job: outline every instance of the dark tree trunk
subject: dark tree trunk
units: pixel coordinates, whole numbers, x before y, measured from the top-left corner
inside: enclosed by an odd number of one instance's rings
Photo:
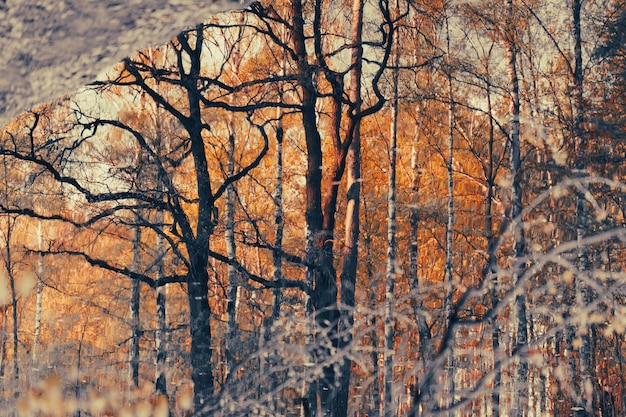
[[[141,332],[140,327],[140,280],[132,280],[131,285],[130,319],[131,329],[131,336],[129,350],[129,368],[130,386],[139,387],[139,367],[140,345],[139,346]],[[135,234],[133,239],[132,258],[133,270],[138,271],[141,264],[140,253],[141,231],[137,225],[134,230]]]
[[[188,275],[188,300],[190,311],[191,352],[192,378],[194,389],[194,410],[202,415],[203,407],[209,403],[213,395],[214,384],[212,368],[211,327],[210,323],[211,311],[208,302],[208,275],[206,271],[207,261],[200,255],[192,258],[192,269]]]
[[[190,46],[188,36],[178,35],[182,50],[190,57],[189,73],[184,72],[183,62],[179,62],[182,83],[187,89],[189,108],[189,117],[182,122],[189,135],[196,177],[198,196],[198,218],[195,233],[186,218],[180,218],[184,236],[190,237],[186,243],[189,260],[189,270],[187,275],[188,297],[190,312],[191,353],[192,379],[194,386],[194,405],[196,413],[203,413],[203,408],[213,399],[214,383],[211,358],[212,354],[211,310],[208,301],[208,270],[209,242],[215,226],[215,203],[211,188],[211,180],[209,175],[204,142],[202,136],[203,126],[199,97],[196,91],[197,81],[200,69],[203,35],[201,25],[195,30],[195,47]]]
[[[302,96],[302,119],[307,149],[306,194],[306,211],[305,215],[309,238],[307,250],[307,256],[313,260],[318,260],[321,247],[322,214],[322,197],[321,192],[322,170],[322,159],[321,138],[317,129],[315,108],[317,99],[313,78],[313,70],[309,64],[305,46],[304,23],[301,0],[293,0],[294,18],[294,28],[293,41],[298,60],[299,84]],[[309,268],[308,274],[316,274],[317,270],[313,268]]]
[[[333,318],[328,307],[336,302],[337,289],[334,280],[328,278],[328,272],[322,268],[324,264],[322,255],[324,239],[323,230],[322,199],[322,157],[321,138],[317,128],[316,108],[317,92],[315,87],[313,70],[309,64],[305,41],[303,7],[301,0],[292,0],[293,24],[292,38],[294,51],[297,59],[296,65],[299,76],[298,82],[301,92],[302,103],[301,114],[305,137],[307,152],[305,219],[307,228],[306,247],[306,260],[308,265],[320,267],[308,267],[307,272],[307,282],[314,288],[310,298],[311,308],[316,311],[316,321],[322,328],[326,328],[333,323]],[[330,415],[331,405],[328,397],[332,391],[331,386],[334,381],[334,370],[330,367],[325,367],[318,387],[319,391],[324,393],[324,397],[321,401],[323,415]],[[312,383],[307,396],[311,414],[316,416],[317,394]],[[323,355],[328,353],[328,349],[319,349],[316,355]],[[317,358],[318,362],[324,358]]]
[[[166,285],[161,285],[156,290],[157,294],[156,301],[157,325],[157,329],[155,337],[156,357],[156,369],[155,376],[156,380],[155,387],[157,394],[167,396],[166,364],[167,356],[167,289]],[[157,280],[163,278],[164,274],[164,247],[163,236],[157,233],[155,246],[156,246],[157,263],[156,265],[157,273]],[[157,210],[155,221],[160,228],[163,223],[164,215],[163,210]],[[161,180],[157,180],[157,189],[161,192]]]

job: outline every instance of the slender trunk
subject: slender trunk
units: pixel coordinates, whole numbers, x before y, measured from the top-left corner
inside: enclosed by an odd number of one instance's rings
[[[0,327],[0,377],[4,378],[7,356],[7,350],[6,346],[7,342],[7,330],[6,332],[7,320],[6,315],[7,309],[7,305],[0,307],[1,318]]]
[[[513,0],[507,0],[507,31],[505,42],[508,78],[510,88],[509,131],[511,144],[510,159],[510,167],[512,182],[512,190],[510,216],[512,224],[514,237],[514,249],[513,281],[516,288],[525,268],[522,259],[525,254],[525,239],[522,221],[520,217],[523,208],[522,199],[521,176],[520,109],[519,84],[517,69],[517,45],[515,39]],[[527,412],[527,396],[528,365],[525,358],[518,357],[517,377],[514,383],[515,388],[513,394],[515,399],[514,406],[520,416],[525,416]],[[515,309],[514,307],[516,332],[515,338],[516,344],[515,350],[519,350],[528,344],[525,291],[519,291],[515,299]]]
[[[283,141],[284,131],[282,121],[282,113],[279,117],[276,133],[276,169],[274,201],[275,207],[274,221],[276,229],[274,240],[273,265],[273,275],[274,281],[280,281],[282,278],[282,249],[284,228],[283,199]],[[274,288],[273,294],[271,320],[272,325],[279,318],[280,314],[282,299],[281,288]],[[271,324],[269,329],[271,332]]]
[[[83,325],[80,338],[78,342],[77,354],[76,363],[76,369],[74,387],[74,395],[77,400],[80,399],[81,384],[82,350],[85,335],[88,322],[88,318]],[[81,417],[81,411],[79,408],[74,415],[76,417]]]
[[[18,348],[19,344],[18,327],[18,318],[17,309],[18,301],[16,289],[15,277],[13,273],[13,269],[11,257],[11,251],[8,245],[10,244],[11,226],[8,227],[9,232],[7,235],[7,274],[9,279],[11,298],[13,329],[13,368],[15,381],[19,381],[19,352]],[[15,395],[18,395],[19,389],[15,391]]]
[[[140,347],[139,345],[141,332],[140,327],[140,280],[131,280],[130,318],[131,334],[129,349],[129,387],[139,387],[139,365]],[[141,266],[141,257],[140,253],[141,233],[139,226],[135,226],[134,233],[132,251],[132,266],[134,271],[138,271]]]
[[[44,271],[43,260],[43,255],[38,255],[37,270],[36,300],[35,309],[35,326],[33,339],[32,356],[33,366],[37,368],[37,363],[39,359],[41,327],[42,323],[43,283],[43,275]],[[38,249],[43,251],[42,242],[42,237],[41,220],[38,224],[37,236],[38,234]]]
[[[411,171],[413,176],[411,185],[413,204],[409,216],[410,231],[409,232],[409,278],[411,281],[411,291],[413,295],[411,299],[419,336],[419,358],[425,365],[430,360],[429,349],[429,345],[431,341],[431,336],[425,316],[422,312],[423,307],[422,298],[420,292],[419,269],[419,232],[420,212],[418,206],[419,200],[420,177],[417,146],[414,142],[412,147],[411,166]]]
[[[452,324],[453,306],[452,296],[453,292],[453,235],[455,219],[454,214],[454,186],[453,169],[454,147],[454,132],[455,114],[453,88],[452,68],[449,66],[447,70],[448,92],[448,155],[446,163],[448,200],[447,209],[447,219],[445,243],[445,253],[444,280],[443,284],[444,294],[443,316],[444,322],[444,326],[447,330]],[[454,384],[455,364],[454,348],[450,349],[448,360],[444,392],[444,395],[448,398],[443,400],[446,407],[454,404],[455,390]],[[450,35],[448,22],[448,18],[446,15],[446,35],[448,64],[450,64]]]
[[[347,179],[346,210],[344,249],[344,254],[341,277],[341,319],[339,333],[339,350],[343,351],[348,348],[352,342],[352,330],[354,323],[354,316],[356,280],[358,260],[360,193],[361,174],[360,169],[360,145],[360,122],[356,120],[351,144],[348,151],[346,163]],[[352,67],[349,91],[349,97],[354,106],[353,115],[360,111],[361,99],[361,65],[363,52],[362,43],[363,11],[364,4],[363,0],[353,0],[352,9],[352,39],[353,45],[351,63]],[[350,387],[352,361],[347,356],[341,366],[336,412],[336,417],[346,417],[348,413],[348,402]]]
[[[540,134],[538,126],[543,126],[542,114],[538,111],[540,108],[539,101],[538,78],[533,56],[534,45],[530,27],[528,27],[527,42],[527,49],[532,52],[525,54],[528,61],[527,65],[529,75],[525,77],[523,76],[526,95],[529,99],[529,108],[530,120],[533,120],[535,125],[531,134],[536,136]],[[546,379],[546,375],[538,369],[532,369],[532,376],[528,382],[528,389],[530,393],[528,415],[542,415],[547,408],[545,407],[546,399],[546,391],[545,387]],[[536,161],[539,166],[545,166],[546,151],[538,148],[536,151]],[[533,331],[536,334],[542,331],[539,323],[530,318],[529,323],[532,338]],[[548,216],[548,222],[552,225],[553,215],[552,210]],[[542,343],[544,349],[549,349],[548,342],[544,341]],[[532,299],[529,302],[530,305],[537,301]],[[530,77],[530,82],[528,82],[528,77]],[[550,182],[548,181],[549,186],[551,186]]]
[[[420,177],[416,142],[412,147],[411,167],[412,175],[412,195],[414,208],[412,206],[409,216],[410,231],[409,232],[409,277],[411,284],[411,302],[419,336],[418,360],[422,360],[424,370],[431,359],[430,349],[431,339],[432,338],[425,314],[422,313],[423,306],[419,283],[419,232],[420,212],[417,206],[419,201],[418,197],[420,184]],[[414,385],[412,394],[413,400],[412,406],[410,410],[409,417],[417,417],[419,414],[419,404],[416,404],[414,400],[420,395],[417,391],[419,388],[418,376],[416,372]],[[424,396],[422,402],[428,402],[427,396]]]
[[[377,417],[381,414],[382,400],[381,402],[380,379],[381,372],[379,364],[380,348],[379,343],[377,313],[371,313],[370,326],[371,352],[372,370],[371,401],[368,402],[368,416]],[[372,238],[370,232],[364,232],[363,243],[365,254],[365,263],[367,274],[366,286],[374,288],[378,280],[375,279],[374,266],[371,244]],[[379,304],[378,291],[375,290],[370,292],[369,300],[371,305],[375,306]],[[363,205],[364,223],[369,224],[367,209],[365,199]]]
[[[19,357],[18,352],[19,343],[17,306],[18,302],[16,290],[11,247],[12,233],[14,221],[13,217],[5,215],[6,226],[6,230],[4,234],[5,252],[5,269],[9,283],[9,287],[11,298],[13,333],[13,364],[14,380],[19,382]],[[4,156],[4,177],[5,181],[4,198],[4,204],[8,207],[9,196],[8,173],[6,158]],[[15,395],[17,396],[19,392],[16,385]]]
[[[420,217],[419,196],[421,175],[419,157],[419,150],[420,120],[415,123],[415,137],[412,144],[411,159],[411,192],[412,206],[409,213],[409,276],[411,292],[411,303],[417,327],[419,338],[418,359],[422,364],[421,368],[425,370],[432,358],[432,336],[423,309],[422,295],[420,289],[419,252],[419,231]],[[421,414],[420,406],[416,401],[421,395],[423,404],[428,402],[428,393],[419,393],[419,375],[416,371],[413,389],[411,393],[412,401],[409,417],[416,417]],[[418,118],[423,118],[422,107],[418,104],[416,113]],[[416,54],[414,58],[414,65],[419,65]]]
[[[396,173],[397,151],[398,119],[399,114],[398,83],[399,72],[398,67],[398,37],[396,41],[394,56],[394,68],[392,74],[392,86],[393,90],[391,126],[389,149],[389,166],[387,203],[388,207],[387,218],[387,259],[385,293],[385,320],[384,324],[385,332],[384,367],[384,416],[390,417],[394,414],[393,385],[394,319],[393,313],[395,301],[394,296],[394,288],[396,276],[396,261],[397,241],[396,234],[397,228]]]
[[[156,383],[155,387],[157,394],[167,396],[167,382],[166,378],[167,364],[167,312],[166,308],[167,300],[167,287],[165,284],[157,287],[156,309],[157,317],[157,330],[155,336],[156,358],[156,371],[155,375]],[[156,276],[157,280],[161,280],[164,276],[164,240],[161,234],[157,233],[155,242],[157,259],[156,270]],[[156,214],[155,221],[158,227],[162,227],[164,220],[164,214],[162,210],[158,210]],[[161,181],[157,181],[158,190],[161,190]]]
[[[168,289],[167,284],[161,284],[156,287],[156,320],[155,343],[155,390],[156,394],[167,398],[167,358],[169,335],[167,320],[167,301]],[[165,243],[164,234],[165,227],[164,223],[165,219],[164,211],[161,207],[155,209],[154,223],[156,227],[155,246],[155,259],[154,263],[156,279],[159,284],[165,275],[164,265],[165,261]],[[162,110],[157,107],[154,113],[154,125],[156,137],[156,149],[159,154],[163,153],[168,154],[171,150],[170,141],[166,138],[163,124],[164,120]],[[166,174],[157,165],[154,178],[155,189],[160,199],[165,202],[165,191],[167,180]],[[154,62],[153,49],[149,49],[150,62]],[[162,66],[166,65],[167,54],[164,54]]]
[[[626,394],[625,390],[626,388],[626,384],[625,369],[624,365],[622,345],[621,340],[623,336],[622,334],[614,334],[614,354],[616,358],[617,362],[617,366],[620,384],[619,385],[616,393],[615,394],[616,398],[624,398]],[[622,400],[621,405],[621,411],[623,414],[626,409],[626,405]]]
[[[283,153],[284,126],[283,125],[283,109],[277,109],[276,142],[276,157],[275,188],[273,197],[275,210],[274,215],[275,233],[273,245],[272,261],[273,265],[273,279],[277,282],[282,279],[283,244],[284,228],[283,185],[284,170]],[[271,337],[272,328],[275,322],[279,319],[281,310],[282,298],[282,293],[281,288],[277,287],[273,289],[272,308],[269,319],[265,325],[265,340],[269,341]],[[286,56],[285,51],[280,62],[280,75],[285,76]],[[281,35],[281,39],[286,42],[286,31],[284,27]],[[285,91],[280,90],[281,100]]]
[[[487,243],[488,263],[488,276],[485,278],[493,281],[490,295],[492,308],[495,308],[498,301],[498,284],[497,276],[495,272],[495,265],[496,261],[493,231],[493,219],[492,206],[494,194],[495,181],[493,148],[495,137],[494,117],[492,112],[491,89],[490,79],[487,79],[487,100],[489,123],[488,157],[486,174],[487,184],[487,193],[485,201],[485,231]],[[494,367],[494,378],[493,389],[491,397],[492,405],[492,417],[499,417],[500,390],[501,374],[497,356],[500,349],[500,331],[497,319],[494,319],[493,323],[492,338],[493,361]]]
[[[227,323],[228,329],[226,339],[226,377],[234,367],[236,362],[236,347],[240,345],[237,341],[238,336],[237,323],[238,297],[238,275],[235,266],[228,264],[228,290],[227,313]],[[225,238],[227,258],[231,261],[236,261],[236,247],[234,235],[235,211],[235,203],[236,193],[233,183],[227,187],[226,193],[225,212],[224,216],[225,226]],[[227,148],[228,160],[226,174],[229,177],[235,174],[235,160],[234,156],[235,148],[235,141],[234,126],[231,120],[231,131],[228,138],[228,144]]]
[[[230,262],[227,267],[227,304],[226,308],[227,318],[227,333],[224,342],[225,346],[226,366],[224,378],[226,380],[238,361],[237,349],[240,345],[239,340],[238,320],[240,281],[236,267],[231,263],[236,261],[235,222],[235,207],[237,192],[235,185],[231,183],[226,190],[225,211],[224,215],[225,229],[224,236],[227,256]],[[232,114],[229,118],[229,133],[226,148],[227,158],[226,177],[232,177],[235,173],[235,147],[236,131],[235,124]],[[230,58],[233,65],[233,70],[235,77],[240,72],[241,56],[239,47],[234,47]],[[238,18],[238,24],[243,25],[243,13]],[[242,39],[242,26],[239,30],[238,39]]]
[[[282,266],[284,222],[283,215],[283,139],[284,133],[282,119],[282,112],[279,111],[276,132],[276,161],[275,188],[273,197],[275,208],[274,216],[275,232],[272,257],[273,267],[273,280],[278,283],[282,278]],[[264,322],[263,327],[263,343],[270,349],[273,333],[273,329],[274,325],[280,317],[282,300],[282,293],[280,287],[275,287],[272,293],[271,310],[270,314]],[[282,380],[274,369],[262,369],[262,376],[269,376],[268,392],[273,393],[278,387]],[[266,359],[261,358],[261,367],[263,368],[266,364],[271,367],[275,362],[272,356],[268,354]],[[273,394],[274,402],[274,406],[278,409],[278,399],[276,394]]]
[[[371,396],[371,405],[369,408],[368,416],[375,417],[382,415],[381,410],[383,403],[381,400],[381,392],[380,379],[381,371],[379,363],[379,339],[377,331],[378,323],[377,315],[372,315],[370,324],[371,326],[370,334],[371,342],[373,347],[371,355],[371,359],[373,364],[372,369],[372,376],[373,380],[371,388],[372,395]]]
[[[584,120],[583,81],[581,23],[581,0],[571,0],[573,16],[574,56],[573,91],[573,119],[575,171],[575,175],[579,177],[585,176],[585,171],[582,124]],[[583,401],[582,405],[587,412],[592,413],[594,406],[594,385],[593,370],[591,364],[591,347],[593,340],[590,335],[594,329],[580,329],[583,342],[579,350],[579,390]],[[582,276],[589,268],[588,250],[582,242],[585,236],[588,221],[585,196],[579,192],[576,197],[576,229],[577,243],[577,266]],[[574,282],[576,295],[579,302],[586,306],[591,300],[590,290],[577,278]]]
[[[421,297],[418,298],[419,290],[419,228],[420,214],[418,206],[419,202],[420,175],[419,170],[419,161],[417,143],[413,143],[411,151],[411,172],[412,176],[411,189],[412,206],[409,213],[409,277],[411,281],[411,289],[413,294],[412,298],[412,302],[414,313],[418,322],[422,306]],[[420,336],[420,346],[423,344]]]
[[[167,381],[166,377],[167,365],[167,313],[166,309],[167,291],[167,285],[162,285],[157,288],[157,298],[156,302],[157,310],[157,328],[155,340],[156,354],[156,358],[155,387],[157,394],[167,396]]]

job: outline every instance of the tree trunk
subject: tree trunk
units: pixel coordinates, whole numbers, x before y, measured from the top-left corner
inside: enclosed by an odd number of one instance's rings
[[[129,386],[139,387],[139,364],[140,348],[139,343],[141,334],[140,325],[140,280],[131,280],[130,318],[131,334],[129,349]],[[134,271],[139,271],[141,266],[141,257],[140,253],[141,237],[141,231],[139,226],[135,226],[134,233],[132,251],[132,267]]]
[[[155,388],[157,394],[167,396],[167,381],[166,377],[167,363],[167,312],[166,308],[167,300],[167,285],[162,285],[157,288],[157,297],[156,301],[157,313],[157,329],[155,338],[156,356]]]
[[[514,246],[513,283],[517,288],[518,282],[524,271],[525,267],[522,260],[525,254],[525,238],[523,226],[523,221],[520,217],[523,208],[522,199],[521,176],[520,109],[519,82],[517,70],[517,46],[515,38],[515,26],[513,0],[507,0],[507,31],[504,41],[506,50],[508,79],[510,88],[509,131],[511,144],[510,159],[510,167],[512,182],[512,186],[510,217],[512,224],[514,239]],[[519,416],[525,416],[527,412],[528,394],[527,396],[528,364],[524,358],[518,358],[517,377],[514,382],[514,408]],[[526,300],[524,291],[518,291],[515,301],[516,351],[528,345],[526,309]]]
[[[0,307],[1,320],[0,321],[0,377],[4,378],[5,374],[6,363],[7,357],[7,330],[6,332],[7,320],[6,316],[7,310],[7,305]]]
[[[157,329],[155,336],[156,358],[155,386],[157,394],[167,396],[167,378],[166,380],[167,360],[168,329],[167,320],[167,287],[164,283],[156,288],[157,298],[156,297]],[[164,273],[164,240],[161,234],[157,233],[155,242],[157,259],[156,268],[156,276],[157,280],[163,279]],[[154,220],[158,228],[163,226],[164,216],[163,210],[158,209]],[[162,187],[161,181],[157,180],[157,189],[160,191]]]
[[[319,329],[318,335],[326,334],[332,339],[333,328],[336,328],[338,316],[336,306],[337,288],[334,269],[332,265],[332,253],[326,253],[332,241],[326,243],[327,239],[322,208],[322,165],[323,167],[321,139],[317,126],[316,106],[317,92],[313,77],[313,70],[309,64],[305,41],[303,9],[301,0],[292,0],[293,24],[292,36],[294,49],[297,59],[298,82],[301,92],[301,114],[305,137],[307,153],[306,186],[306,206],[305,217],[307,228],[306,257],[307,265],[316,266],[307,268],[307,282],[312,285],[311,304],[315,312],[315,320]],[[334,366],[328,365],[323,367],[318,386],[322,416],[332,415],[334,395],[336,391]],[[317,340],[315,350],[318,363],[326,360],[331,353],[328,345]],[[317,400],[310,391],[308,401],[313,416]]]
[[[354,322],[355,295],[358,260],[360,193],[361,174],[360,167],[361,152],[360,133],[360,121],[356,120],[353,135],[346,159],[347,182],[344,254],[340,280],[341,284],[341,319],[339,333],[339,348],[340,352],[348,348],[352,342],[352,334]],[[353,115],[357,115],[361,107],[361,84],[363,47],[362,46],[363,10],[364,4],[363,0],[353,0],[352,9],[352,39],[353,45],[351,63],[352,67],[349,91],[349,97],[354,106]],[[347,356],[341,364],[338,395],[336,406],[336,417],[344,417],[348,416],[348,403],[350,388],[352,362]]]
[[[415,143],[412,147],[411,170],[413,176],[411,189],[414,207],[411,210],[409,216],[409,278],[411,281],[411,290],[414,295],[411,299],[419,336],[419,355],[425,366],[431,358],[430,351],[431,335],[426,318],[422,311],[423,305],[420,290],[419,265],[419,232],[420,212],[417,206],[419,203],[420,171],[418,159],[418,152]]]
[[[42,325],[43,281],[44,268],[43,261],[43,255],[39,254],[37,262],[37,276],[36,293],[35,316],[35,326],[33,339],[32,354],[33,367],[37,367],[37,363],[39,359],[40,341],[41,329]],[[42,242],[42,233],[41,220],[38,224],[37,234],[38,238],[38,249],[43,251]]]
[[[18,299],[16,289],[15,275],[13,271],[12,252],[10,248],[12,231],[12,225],[7,224],[7,228],[6,243],[7,244],[6,253],[7,257],[5,261],[7,274],[9,281],[11,299],[13,330],[13,364],[14,380],[19,382],[19,346],[18,323],[18,312],[17,314]],[[12,221],[12,217],[8,217],[8,222]],[[18,395],[19,390],[15,390],[15,395]]]
[[[236,363],[236,347],[239,346],[237,325],[238,295],[239,286],[238,279],[238,274],[234,265],[229,264],[227,268],[228,270],[228,290],[227,313],[227,324],[228,328],[225,342],[226,346],[226,359],[227,365],[226,375],[228,375],[234,367]],[[226,190],[225,215],[224,213],[226,254],[230,261],[236,261],[236,247],[234,235],[235,213],[235,205],[236,191],[232,183]],[[226,174],[229,177],[235,174],[235,137],[234,126],[231,119],[230,133],[228,139],[228,144],[227,148],[228,160]]]
[[[585,167],[582,131],[582,126],[584,119],[583,83],[581,24],[581,14],[582,0],[571,0],[573,19],[574,55],[573,92],[573,119],[575,171],[574,175],[583,178],[585,174]],[[590,336],[594,329],[578,329],[583,340],[579,349],[579,389],[582,399],[582,406],[588,414],[594,411],[594,391],[595,384],[593,376],[594,372],[591,363],[592,344],[595,340]],[[588,222],[585,196],[579,191],[576,196],[576,226],[577,248],[577,265],[581,275],[585,275],[589,268],[588,250],[582,242],[585,236]],[[578,279],[574,280],[576,296],[579,303],[586,306],[591,300],[590,289]]]
[[[372,377],[373,381],[370,389],[371,395],[371,401],[368,402],[367,415],[373,417],[380,417],[381,411],[383,404],[381,400],[380,380],[381,372],[379,364],[380,348],[378,333],[378,321],[377,317],[378,313],[370,313],[369,327],[370,331],[371,345]],[[374,288],[379,279],[375,279],[374,264],[371,245],[373,240],[370,231],[364,233],[363,242],[367,275],[367,286]],[[370,292],[369,299],[370,305],[375,306],[379,304],[378,290],[374,290]],[[364,223],[369,224],[365,201],[364,200]]]
[[[214,385],[211,360],[212,356],[211,337],[211,312],[208,300],[208,289],[207,258],[200,255],[208,242],[201,239],[201,243],[190,246],[192,250],[196,248],[201,253],[192,257],[191,270],[188,275],[188,300],[190,312],[191,353],[192,379],[194,386],[194,408],[196,413],[203,415],[203,409],[210,401],[213,395]]]
[[[389,150],[389,165],[387,205],[388,209],[387,216],[387,255],[385,297],[385,319],[384,323],[385,335],[384,358],[384,411],[383,416],[390,417],[394,415],[393,380],[394,322],[393,314],[395,301],[394,296],[394,288],[396,277],[396,264],[397,240],[396,236],[397,224],[396,178],[398,121],[399,111],[398,91],[399,63],[398,39],[397,36],[394,40],[394,55],[392,75],[392,86],[393,90],[391,124]]]
[[[10,215],[5,215],[6,229],[4,234],[5,254],[5,266],[6,276],[9,282],[9,289],[11,298],[13,333],[13,364],[14,380],[19,382],[19,350],[18,319],[17,308],[18,300],[16,290],[15,278],[13,268],[13,263],[11,246],[12,242],[12,232],[15,219]],[[8,208],[9,200],[9,188],[6,158],[4,156],[4,177],[5,181],[4,198],[4,204]],[[16,388],[15,395],[17,396],[19,392]],[[5,312],[6,315],[6,307]]]
[[[283,141],[284,131],[282,121],[282,113],[279,117],[276,132],[276,159],[276,164],[275,191],[274,198],[275,208],[274,221],[276,228],[274,241],[273,262],[273,275],[274,281],[280,281],[282,278],[282,248],[284,227],[283,202]],[[271,332],[271,325],[279,318],[280,314],[282,299],[281,289],[277,287],[273,291],[271,322],[267,333]]]
[[[455,221],[454,212],[454,186],[453,169],[454,147],[454,134],[455,114],[453,88],[452,68],[448,65],[447,73],[448,89],[448,154],[446,163],[448,200],[447,207],[447,219],[445,243],[445,259],[443,289],[443,295],[444,299],[443,312],[444,328],[449,329],[452,324],[453,306],[453,242],[454,238],[453,234]],[[455,365],[454,342],[452,342],[452,347],[448,353],[448,359],[444,390],[444,395],[448,398],[444,400],[444,406],[452,406],[455,401],[455,389],[454,385]],[[450,64],[450,37],[448,17],[446,14],[446,30],[447,56],[448,64]]]
[[[275,208],[274,215],[275,233],[273,245],[272,261],[273,267],[273,278],[274,282],[280,282],[282,278],[283,236],[284,235],[283,202],[283,141],[284,133],[282,120],[283,116],[279,110],[276,132],[276,158],[275,189],[273,197]],[[270,314],[263,323],[263,341],[267,349],[271,349],[272,338],[274,325],[280,317],[282,300],[282,294],[281,290],[278,286],[272,290],[271,310]],[[275,369],[264,370],[262,375],[266,375],[270,377],[268,384],[267,392],[274,393],[277,389],[281,381]],[[271,367],[276,362],[271,355],[268,354],[266,359],[261,358],[262,366],[266,364]],[[278,399],[274,394],[274,405],[278,410]]]
[[[191,144],[191,153],[193,157],[198,195],[198,221],[194,232],[191,225],[184,216],[178,217],[184,236],[194,237],[186,242],[189,259],[189,269],[187,277],[188,300],[190,312],[191,353],[192,379],[194,386],[194,411],[200,415],[204,414],[203,408],[212,400],[214,388],[214,382],[211,358],[212,354],[211,310],[208,300],[208,259],[210,238],[214,230],[215,220],[215,203],[211,188],[211,183],[202,132],[204,126],[200,109],[200,101],[196,91],[197,79],[200,73],[201,52],[204,38],[202,28],[199,25],[195,32],[195,47],[191,47],[189,40],[185,35],[179,35],[178,40],[190,59],[189,70],[187,74],[181,71],[181,82],[186,86],[189,106],[189,117],[185,119],[183,124],[189,136]],[[182,70],[182,61],[179,65]]]
[[[417,144],[412,144],[411,170],[413,177],[411,186],[413,205],[409,214],[409,276],[411,288],[411,303],[416,322],[419,337],[418,360],[422,361],[422,367],[424,370],[431,359],[431,348],[432,336],[423,309],[422,296],[420,292],[419,265],[419,231],[420,213],[418,205],[419,201],[420,175],[419,168]],[[416,372],[412,396],[413,401],[409,417],[417,417],[419,414],[419,405],[414,401],[419,395],[419,383],[418,376]],[[428,395],[422,397],[422,402],[428,402]]]
[[[495,141],[495,135],[494,118],[491,97],[491,82],[489,78],[489,74],[487,71],[487,100],[489,123],[489,131],[488,156],[486,178],[487,186],[487,193],[485,201],[485,233],[487,242],[488,262],[487,276],[485,278],[493,281],[491,292],[491,309],[495,308],[498,301],[498,281],[495,269],[496,263],[495,246],[493,232],[493,212],[492,212],[495,182],[493,146]],[[492,417],[499,417],[500,390],[501,374],[500,365],[498,365],[498,354],[500,350],[500,330],[497,318],[493,322],[492,339],[493,360],[494,368],[494,380],[491,401]]]

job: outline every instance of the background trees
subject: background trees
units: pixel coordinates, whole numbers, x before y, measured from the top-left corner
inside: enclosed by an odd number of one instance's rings
[[[158,48],[141,52],[123,61],[95,85],[64,101],[35,109],[8,124],[2,136],[6,197],[0,206],[12,225],[3,260],[23,293],[3,310],[19,346],[4,343],[7,360],[20,365],[20,373],[5,367],[4,401],[32,414],[65,397],[64,412],[120,412],[123,407],[202,414],[331,415],[558,415],[593,410],[623,413],[624,186],[621,177],[620,66],[616,24],[623,12],[621,3],[572,3],[572,14],[557,14],[551,3],[509,1],[505,9],[489,3],[295,1],[256,3],[246,12],[220,15]],[[42,326],[36,319],[35,271],[42,281]],[[28,353],[38,345],[36,364]],[[126,378],[129,360],[134,378]],[[600,80],[614,81],[599,89]]]

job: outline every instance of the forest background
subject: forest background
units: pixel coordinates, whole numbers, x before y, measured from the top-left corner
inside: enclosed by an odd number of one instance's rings
[[[255,3],[246,10],[220,14],[160,46],[136,53],[75,94],[34,108],[6,125],[0,138],[0,195],[2,251],[0,366],[2,415],[306,415],[341,416],[442,415],[466,416],[623,415],[625,410],[623,342],[626,323],[624,264],[624,113],[626,2],[613,0],[436,2],[293,0]]]

